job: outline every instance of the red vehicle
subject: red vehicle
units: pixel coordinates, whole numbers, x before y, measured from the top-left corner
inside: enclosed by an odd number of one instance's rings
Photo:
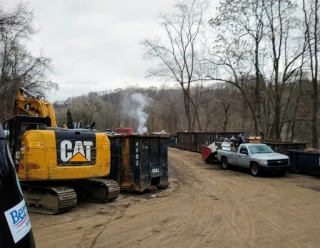
[[[116,131],[117,134],[126,135],[132,135],[133,133],[132,128],[117,128]]]

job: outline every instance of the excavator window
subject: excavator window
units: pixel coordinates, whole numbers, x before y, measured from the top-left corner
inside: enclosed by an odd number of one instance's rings
[[[42,123],[29,123],[23,122],[20,124],[20,128],[17,138],[18,142],[20,143],[22,139],[23,135],[26,132],[24,131],[33,130],[39,130],[43,129],[42,130],[46,129],[46,124]]]
[[[42,130],[46,129],[47,125],[43,123],[28,123],[22,122],[20,125],[20,132],[21,132],[25,133],[23,132],[30,130]]]

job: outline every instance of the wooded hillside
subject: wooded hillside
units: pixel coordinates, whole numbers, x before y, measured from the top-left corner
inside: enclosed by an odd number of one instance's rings
[[[150,37],[141,37],[141,56],[151,64],[146,71],[146,76],[168,82],[162,86],[146,88],[132,88],[109,90],[111,82],[106,83],[104,92],[95,92],[54,103],[59,126],[67,122],[67,110],[70,109],[73,119],[87,125],[95,121],[98,129],[114,129],[121,126],[132,127],[136,130],[153,132],[163,130],[173,134],[178,131],[235,131],[244,130],[247,135],[262,135],[268,139],[308,142],[313,147],[319,146],[319,68],[318,57],[320,0],[243,0],[239,1],[221,0],[215,12],[210,7],[213,2],[209,0],[185,0],[176,2],[171,11],[159,14],[159,28],[164,32],[162,37],[153,37],[151,30]],[[23,87],[40,96],[45,96],[47,92],[59,86],[48,77],[51,66],[51,60],[43,56],[34,56],[27,48],[26,43],[37,31],[33,26],[33,12],[27,5],[20,4],[10,11],[0,7],[0,116],[4,119],[12,117],[15,95],[19,87]]]

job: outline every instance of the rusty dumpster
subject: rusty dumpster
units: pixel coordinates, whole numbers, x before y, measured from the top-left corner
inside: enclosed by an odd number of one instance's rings
[[[290,170],[296,172],[300,172],[312,175],[320,176],[320,153],[318,152],[306,152],[302,150],[291,150],[287,152],[289,152],[290,162]]]
[[[236,139],[239,135],[243,131],[240,131],[236,132],[177,132],[177,148],[197,152],[201,152],[202,146],[203,145],[208,146],[214,142],[220,142],[222,138],[223,139],[226,138],[230,138],[232,137]]]
[[[287,155],[289,155],[289,150],[301,150],[305,149],[307,144],[302,142],[291,142],[272,140],[262,140],[261,143],[263,143],[269,146],[276,152],[281,153]]]
[[[165,188],[169,185],[168,176],[168,137],[143,135],[111,135],[109,136],[111,147],[111,162],[109,178],[118,182],[120,186],[121,190],[144,192],[145,190],[157,188]]]

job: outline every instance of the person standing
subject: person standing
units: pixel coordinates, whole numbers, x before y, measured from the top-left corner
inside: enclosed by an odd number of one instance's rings
[[[245,143],[245,138],[243,133],[240,133],[238,137],[238,145],[243,144],[241,143]]]
[[[0,247],[5,248],[36,248],[29,216],[21,187],[19,182],[11,155],[9,152],[9,148],[6,141],[6,136],[0,123]]]
[[[71,115],[70,109],[68,109],[67,114],[67,128],[69,129],[73,129],[74,127],[73,126],[72,113]]]

